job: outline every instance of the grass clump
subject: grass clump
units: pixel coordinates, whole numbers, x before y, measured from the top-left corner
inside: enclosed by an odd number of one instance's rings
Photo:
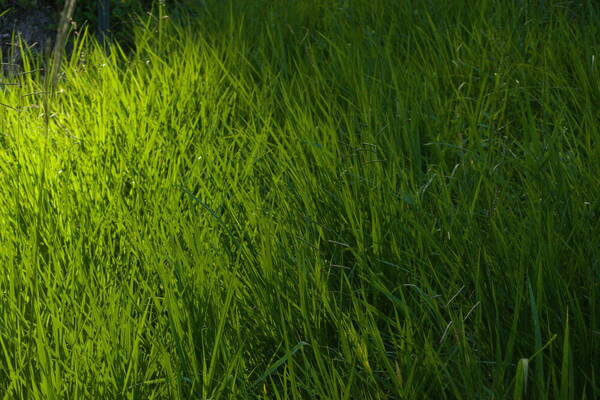
[[[249,2],[207,1],[193,11],[140,19],[131,54],[114,44],[109,55],[84,34],[78,40],[45,115],[40,107],[44,81],[32,57],[25,60],[25,72],[0,89],[0,119],[0,390],[7,398],[250,399],[388,399],[523,398],[592,399],[600,396],[597,361],[600,357],[599,289],[600,275],[600,100],[598,11],[593,2],[549,4],[544,8],[481,0],[448,7],[441,2],[341,1],[255,1]]]

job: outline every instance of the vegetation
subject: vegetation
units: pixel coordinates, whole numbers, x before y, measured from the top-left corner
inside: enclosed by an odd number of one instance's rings
[[[10,6],[27,7],[37,7],[39,4],[39,0],[0,0],[0,7],[5,8]]]
[[[97,398],[110,399],[600,399],[600,140],[599,11],[594,1],[550,3],[545,7],[510,1],[390,1],[260,0],[239,2],[213,0],[169,18],[162,7],[135,26],[135,46],[129,54],[115,43],[108,55],[89,35],[80,34],[55,91],[49,94],[35,57],[25,58],[24,73],[0,84],[0,390],[9,399]]]

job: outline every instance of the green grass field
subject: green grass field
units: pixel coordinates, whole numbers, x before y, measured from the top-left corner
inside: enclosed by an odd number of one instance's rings
[[[108,57],[85,33],[78,37],[55,94],[49,95],[36,57],[26,57],[23,75],[2,78],[0,92],[0,396],[9,399],[600,399],[600,23],[600,11],[595,2],[491,1],[284,0],[210,1],[192,11],[147,17],[136,24],[134,47],[123,51],[116,43]]]

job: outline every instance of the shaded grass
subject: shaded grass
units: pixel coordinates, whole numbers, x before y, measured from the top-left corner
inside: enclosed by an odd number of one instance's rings
[[[437,2],[308,2],[210,2],[195,9],[193,21],[158,9],[156,16],[139,22],[133,54],[126,54],[115,44],[109,56],[85,36],[79,39],[50,108],[47,157],[41,157],[46,137],[40,97],[40,72],[14,77],[21,87],[0,87],[0,103],[12,106],[0,114],[0,241],[2,305],[0,319],[0,385],[7,398],[451,398],[596,398],[600,391],[594,360],[600,359],[598,310],[600,182],[598,32],[593,3],[518,7],[515,3],[481,1],[478,7],[447,7]],[[28,58],[24,70],[37,70],[34,58]],[[40,197],[39,171],[46,173]]]

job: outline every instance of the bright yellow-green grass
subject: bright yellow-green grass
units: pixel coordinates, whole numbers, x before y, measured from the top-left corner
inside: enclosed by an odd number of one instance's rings
[[[26,57],[22,75],[2,77],[0,93],[0,395],[9,399],[600,399],[600,13],[596,2],[545,1],[211,0],[192,9],[158,10],[135,23],[133,47],[124,50],[114,43],[108,56],[86,34],[77,38],[54,93],[49,95],[36,56]]]

